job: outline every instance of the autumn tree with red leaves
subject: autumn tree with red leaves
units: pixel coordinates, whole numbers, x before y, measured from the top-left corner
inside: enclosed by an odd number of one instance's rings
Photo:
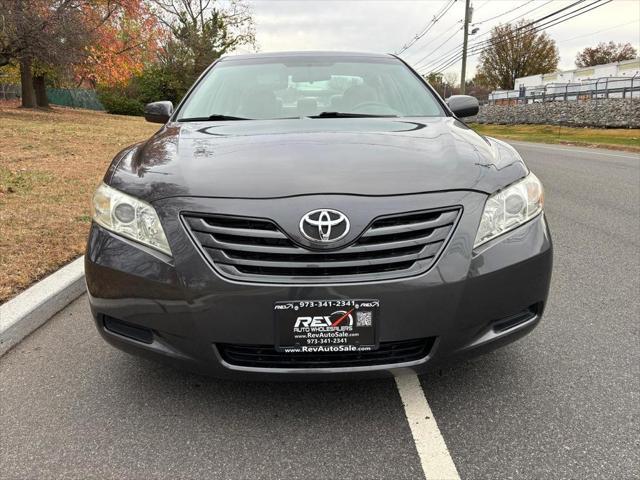
[[[601,42],[594,47],[588,47],[577,54],[575,63],[578,68],[605,64],[627,60],[631,60],[637,57],[637,50],[629,43],[624,44],[611,42],[607,43]]]
[[[166,36],[157,17],[143,0],[120,0],[116,3],[106,1],[85,10],[86,22],[93,31],[93,41],[85,48],[85,59],[75,68],[76,78],[79,85],[88,82],[94,87],[98,84],[109,86],[125,85],[135,75],[140,74],[145,64],[156,60],[161,40]]]
[[[74,77],[81,83],[85,78],[95,84],[98,80],[110,85],[125,82],[133,75],[141,71],[144,62],[154,59],[158,48],[158,39],[162,31],[156,16],[152,14],[144,0],[0,0],[0,66],[14,62],[19,65],[22,89],[22,107],[48,106],[45,88],[47,75],[53,72]]]
[[[189,88],[201,73],[219,57],[242,46],[254,47],[255,33],[251,11],[246,3],[240,0],[148,0],[150,8],[156,17],[163,30],[159,43],[156,61],[146,63],[141,73],[135,74],[125,86],[99,84],[97,89],[100,99],[108,112],[124,114],[141,114],[145,103],[158,100],[169,100],[175,103],[179,102]]]
[[[127,101],[133,97],[135,111],[141,110],[138,105],[148,97],[160,93],[177,102],[201,72],[216,59],[242,45],[254,46],[255,34],[251,11],[243,0],[106,0],[0,0],[0,67],[9,63],[19,66],[22,89],[22,103],[23,107],[48,106],[45,85],[55,79],[66,79],[65,84],[74,81],[77,86],[89,85],[111,93],[118,94]]]
[[[559,60],[559,52],[555,42],[547,33],[526,27],[532,22],[524,19],[516,23],[500,25],[492,28],[488,44],[481,52],[477,72],[489,87],[509,90],[514,88],[515,78],[538,74],[550,73],[556,70]]]

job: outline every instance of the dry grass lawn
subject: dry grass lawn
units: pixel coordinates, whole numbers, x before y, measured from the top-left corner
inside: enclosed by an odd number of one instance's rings
[[[16,108],[16,104],[0,103],[0,303],[82,254],[90,222],[90,201],[93,191],[101,180],[113,156],[123,147],[150,136],[159,126],[144,122],[143,118],[108,115],[103,113],[54,107],[51,111],[33,111]]]

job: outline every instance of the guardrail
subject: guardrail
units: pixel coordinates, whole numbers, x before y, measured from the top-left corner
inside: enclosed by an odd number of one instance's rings
[[[596,79],[590,82],[570,83],[552,83],[541,86],[520,88],[519,90],[495,91],[489,94],[488,104],[512,104],[557,101],[574,101],[595,100],[605,98],[640,98],[640,75],[636,74],[632,77],[607,77]]]

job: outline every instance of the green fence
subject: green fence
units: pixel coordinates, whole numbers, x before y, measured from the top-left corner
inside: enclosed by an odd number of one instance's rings
[[[49,88],[47,88],[47,94],[50,104],[72,107],[103,111],[105,110],[99,100],[95,90],[83,89]]]
[[[106,110],[99,100],[95,90],[75,88],[46,88],[47,94],[50,103],[54,105],[66,106],[76,108],[81,108],[102,111]],[[21,97],[20,84],[4,84],[0,82],[0,100],[9,100]]]

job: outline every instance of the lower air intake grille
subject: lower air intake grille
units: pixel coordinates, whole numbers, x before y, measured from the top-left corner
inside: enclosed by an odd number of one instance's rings
[[[333,368],[393,364],[409,362],[425,358],[430,352],[435,340],[435,336],[424,339],[410,340],[391,342],[381,342],[378,350],[365,352],[331,353],[283,353],[276,351],[273,346],[253,345],[217,344],[217,348],[225,362],[232,365],[249,367],[270,368]]]
[[[141,342],[149,344],[153,343],[153,333],[150,329],[130,324],[106,315],[103,318],[103,324],[105,329],[113,333]]]

